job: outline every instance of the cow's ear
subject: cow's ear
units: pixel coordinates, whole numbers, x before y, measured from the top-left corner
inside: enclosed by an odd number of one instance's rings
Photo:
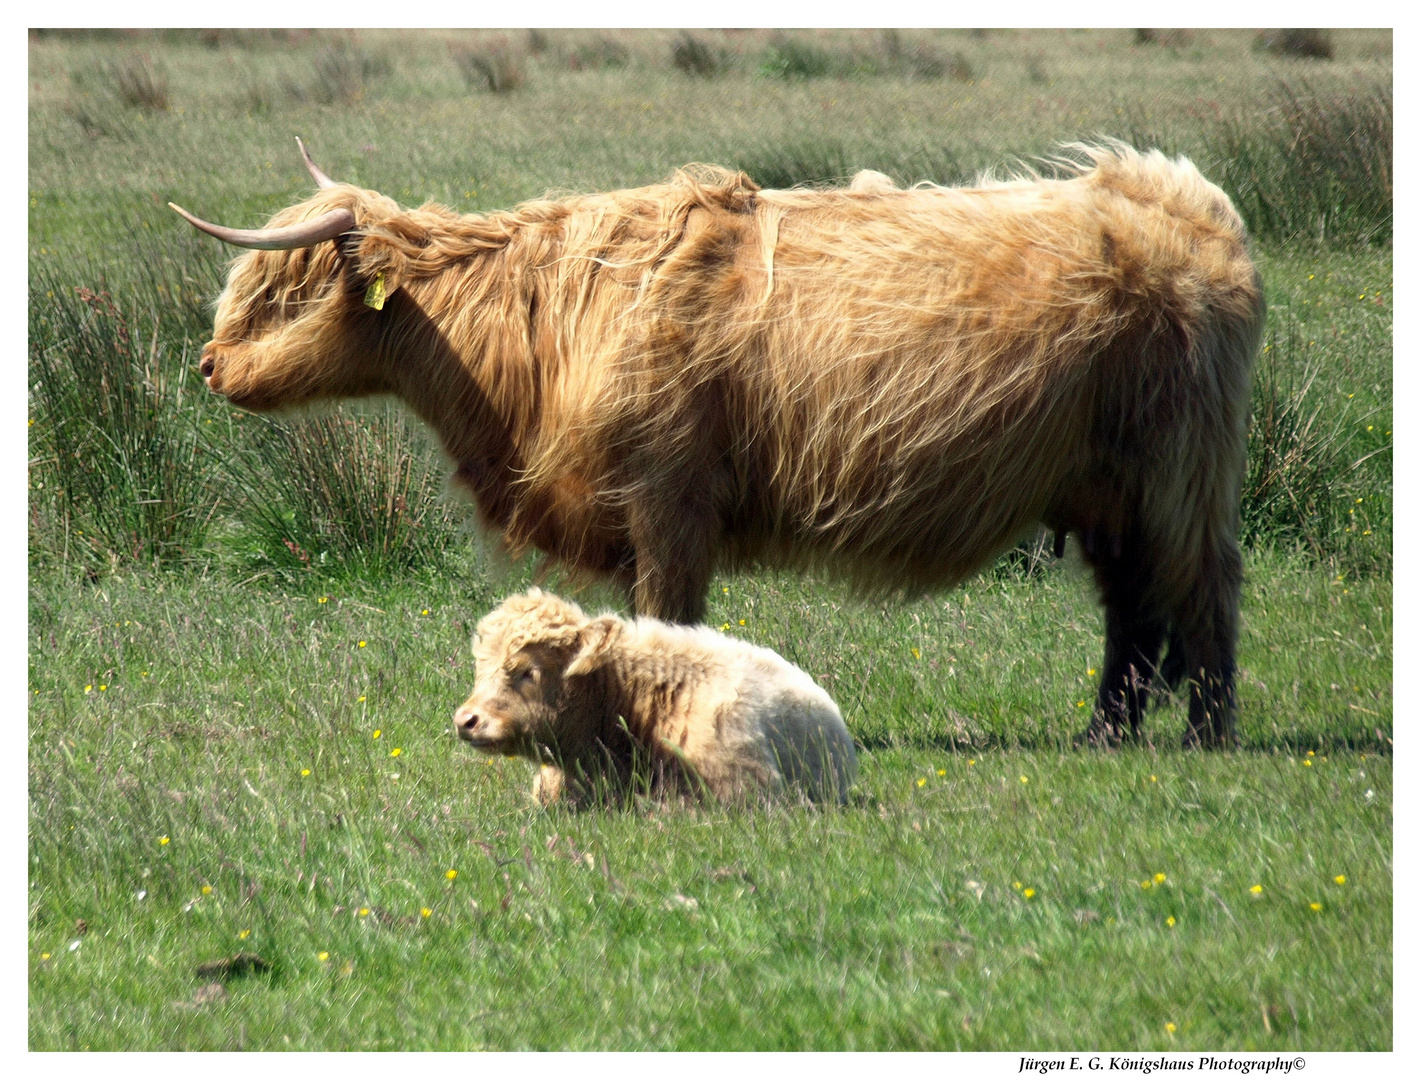
[[[564,671],[564,676],[578,676],[588,674],[606,662],[622,629],[620,620],[612,616],[604,616],[589,621],[578,633],[577,650]]]
[[[362,233],[350,233],[344,240],[344,249],[351,272],[352,288],[362,292],[365,305],[380,310],[386,301],[404,282],[408,273],[409,241],[401,235],[382,229]]]

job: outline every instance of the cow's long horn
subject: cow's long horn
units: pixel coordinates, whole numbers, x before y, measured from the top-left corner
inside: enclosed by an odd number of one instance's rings
[[[319,168],[312,160],[301,138],[297,135],[296,140],[304,162],[309,172],[320,188],[328,188],[337,186],[337,182],[332,179]]]
[[[240,247],[267,250],[288,250],[308,247],[350,231],[355,225],[355,214],[346,208],[335,209],[313,219],[283,227],[250,230],[229,228],[204,221],[170,201],[168,205],[196,228],[223,241]]]

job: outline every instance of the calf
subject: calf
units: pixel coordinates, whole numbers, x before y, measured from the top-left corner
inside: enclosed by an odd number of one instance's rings
[[[677,626],[646,617],[628,621],[609,614],[590,619],[576,605],[535,588],[505,601],[479,623],[475,638],[476,686],[453,720],[458,736],[484,752],[526,757],[543,765],[533,795],[546,806],[566,795],[572,803],[626,788],[643,766],[654,791],[705,792],[720,800],[741,801],[795,790],[813,800],[844,800],[857,768],[853,743],[836,703],[807,674],[772,651],[730,638],[703,626]]]

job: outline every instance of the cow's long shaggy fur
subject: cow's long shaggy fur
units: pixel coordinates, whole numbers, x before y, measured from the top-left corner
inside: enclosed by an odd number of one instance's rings
[[[1224,195],[1187,162],[1115,146],[1077,148],[1078,165],[1061,179],[1026,176],[960,189],[924,186],[901,190],[874,176],[841,190],[759,191],[746,176],[701,166],[650,188],[525,203],[507,214],[458,215],[435,205],[407,211],[375,193],[338,185],[272,219],[277,226],[346,205],[356,213],[357,232],[307,251],[247,253],[234,265],[209,349],[213,388],[252,408],[330,395],[397,392],[438,431],[485,518],[516,546],[535,545],[576,570],[619,578],[644,614],[697,622],[713,569],[756,562],[830,565],[870,588],[935,589],[963,580],[1038,523],[1079,536],[1107,606],[1107,655],[1092,734],[1134,729],[1166,634],[1194,688],[1188,739],[1230,740],[1240,560],[1235,537],[1250,373],[1263,318],[1262,294],[1240,220]],[[392,295],[380,312],[361,303],[377,274]]]

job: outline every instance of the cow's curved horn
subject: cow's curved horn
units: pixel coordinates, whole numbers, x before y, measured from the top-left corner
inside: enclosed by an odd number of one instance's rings
[[[169,206],[196,228],[223,241],[240,247],[267,250],[287,250],[310,247],[349,231],[355,226],[355,216],[351,210],[343,208],[332,210],[318,217],[292,225],[282,227],[250,230],[229,228],[203,221],[176,204],[169,202]]]
[[[311,158],[301,138],[297,135],[296,140],[304,162],[309,172],[320,188],[327,188],[337,186],[337,182],[333,180],[316,165]]]

